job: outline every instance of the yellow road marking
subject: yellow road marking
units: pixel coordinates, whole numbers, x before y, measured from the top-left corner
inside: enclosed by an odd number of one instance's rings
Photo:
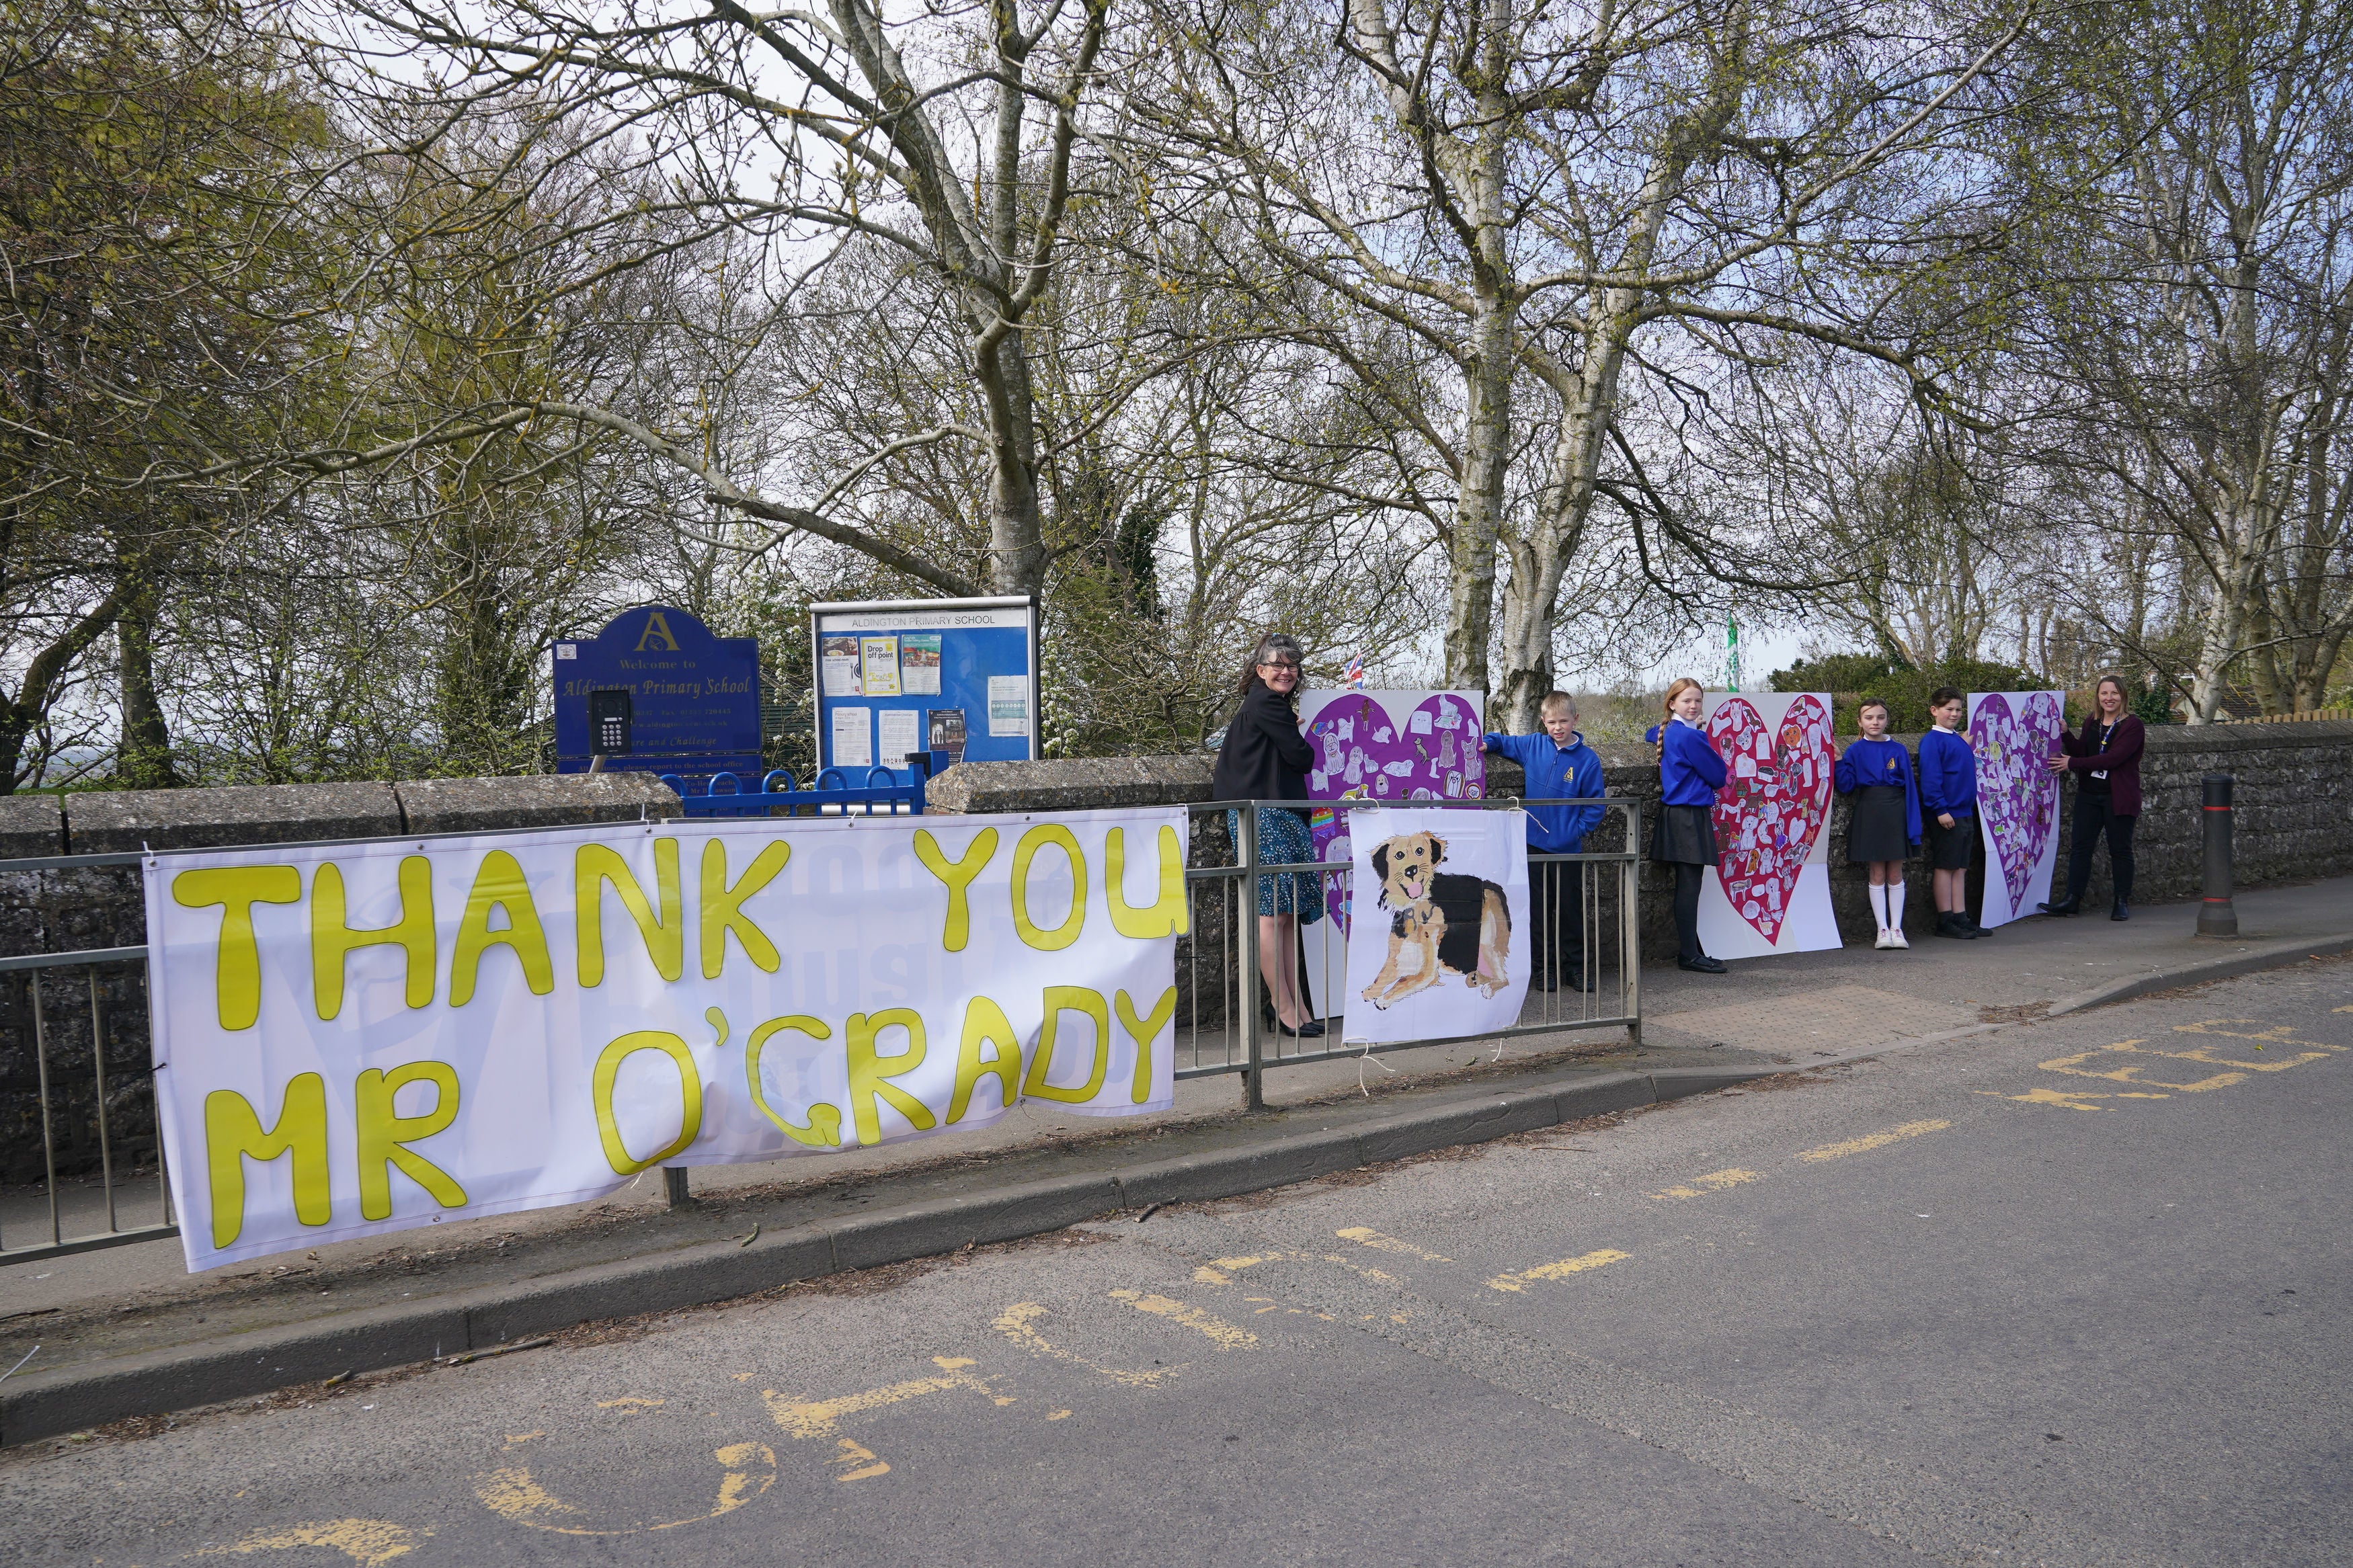
[[[1688,1199],[1736,1185],[1759,1180],[1757,1173],[1744,1169],[1729,1168],[1694,1178],[1690,1183],[1674,1186],[1651,1195],[1655,1199]]]
[[[933,1363],[943,1370],[940,1376],[911,1380],[828,1400],[805,1401],[765,1390],[762,1397],[774,1421],[797,1439],[834,1436],[834,1423],[842,1417],[932,1394],[962,1388],[995,1398],[986,1381],[963,1370],[977,1364],[971,1358],[934,1357]]]
[[[1162,1296],[1126,1289],[1110,1290],[1110,1298],[1125,1302],[1141,1311],[1163,1317],[1201,1332],[1225,1352],[1256,1345],[1257,1335],[1183,1303]]]
[[[1065,1408],[1051,1413],[1045,1418],[1050,1421],[1057,1421],[1067,1418],[1073,1413],[1069,1409]]]
[[[2262,1020],[2221,1018],[2172,1026],[2175,1033],[2207,1034],[2261,1042],[2255,1048],[2263,1049],[2263,1044],[2288,1044],[2316,1047],[2327,1052],[2344,1052],[2348,1047],[2316,1041],[2297,1039],[2294,1034],[2294,1026],[2286,1025],[2262,1026]],[[2227,1028],[2224,1025],[2241,1025],[2258,1026],[2253,1031]],[[2337,1008],[2337,1012],[2353,1012],[2353,1008]]]
[[[2156,1051],[2142,1053],[2139,1041],[2124,1041],[2093,1050],[2043,1061],[2037,1065],[2043,1070],[2129,1084],[2138,1089],[2203,1092],[2244,1081],[2245,1072],[2222,1072],[2189,1083],[2141,1079],[2138,1075],[2152,1064],[2126,1063],[2108,1070],[2095,1070],[2081,1065],[2112,1052],[2183,1058],[2185,1053]]]
[[[1037,1302],[1017,1302],[995,1319],[993,1327],[1030,1352],[1069,1361],[1119,1383],[1146,1387],[1176,1372],[1178,1367],[1165,1367],[1149,1371],[1120,1369],[1101,1365],[1045,1340],[1032,1325],[1047,1315],[1048,1309]]]
[[[583,1510],[553,1495],[524,1468],[501,1468],[476,1478],[476,1497],[486,1508],[514,1524],[576,1536],[616,1536],[665,1531],[701,1522],[733,1511],[767,1490],[775,1481],[774,1450],[757,1442],[720,1447],[713,1455],[724,1469],[714,1505],[704,1513],[651,1524],[639,1523],[604,1529],[554,1522],[557,1518],[580,1515]]]
[[[1356,1226],[1335,1231],[1339,1237],[1358,1243],[1372,1249],[1414,1257],[1425,1261],[1439,1262],[1451,1262],[1451,1258],[1424,1250],[1368,1227]]]
[[[410,1529],[383,1521],[348,1519],[338,1521],[298,1523],[281,1530],[254,1531],[234,1543],[205,1548],[195,1555],[246,1554],[257,1552],[324,1547],[338,1551],[362,1568],[377,1568],[412,1552],[418,1539],[431,1535],[431,1531]]]
[[[545,1436],[544,1428],[523,1434],[509,1435],[505,1437],[504,1447],[510,1449]]]
[[[540,1521],[546,1516],[578,1512],[576,1507],[554,1497],[539,1485],[527,1468],[501,1468],[477,1479],[477,1497],[489,1510],[512,1522],[550,1529]]]
[[[2022,1094],[2004,1096],[1996,1091],[1972,1091],[1979,1095],[2005,1099],[2025,1103],[2045,1105],[2084,1110],[2094,1110],[2114,1108],[2083,1103],[2089,1100],[2111,1098],[2107,1095],[2076,1091],[2063,1091],[2037,1087]]]
[[[744,1443],[718,1447],[714,1456],[722,1465],[730,1468],[723,1477],[717,1505],[709,1518],[728,1512],[764,1492],[774,1480],[775,1455],[765,1444]],[[750,1469],[755,1460],[765,1467],[767,1473],[754,1489],[750,1485],[754,1479]]]
[[[1806,1151],[1796,1156],[1799,1161],[1820,1162],[1873,1150],[1909,1138],[1948,1128],[1952,1124],[1947,1120],[1930,1119],[1908,1122],[1862,1137]]]
[[[1555,1279],[1596,1268],[1630,1257],[1626,1252],[1604,1248],[1577,1257],[1498,1276],[1486,1282],[1489,1288],[1510,1292],[1521,1292],[1527,1282]]]
[[[862,1466],[836,1477],[838,1482],[849,1482],[880,1476],[890,1472],[892,1467],[886,1462],[878,1460],[875,1454],[852,1439],[845,1437],[839,1439],[838,1445],[839,1452],[833,1463]]]

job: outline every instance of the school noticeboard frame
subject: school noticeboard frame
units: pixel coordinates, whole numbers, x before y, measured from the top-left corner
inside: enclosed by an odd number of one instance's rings
[[[718,771],[758,773],[762,768],[761,681],[756,638],[717,637],[694,615],[675,605],[650,603],[622,610],[592,637],[558,638],[550,653],[557,773],[590,772],[596,753],[589,710],[594,693],[618,689],[630,694],[629,752],[607,756],[604,770],[679,773],[694,784]]]
[[[818,768],[840,768],[858,783],[871,765],[904,769],[907,751],[948,753],[935,759],[935,773],[958,761],[1030,761],[1041,757],[1039,608],[1035,595],[948,599],[824,603],[810,606],[813,709]]]

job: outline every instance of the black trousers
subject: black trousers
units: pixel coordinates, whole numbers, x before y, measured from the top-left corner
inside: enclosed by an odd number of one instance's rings
[[[1678,863],[1673,866],[1675,876],[1674,907],[1679,942],[1679,957],[1684,961],[1692,961],[1704,956],[1698,935],[1698,911],[1705,868],[1703,865]]]
[[[1583,977],[1585,869],[1581,864],[1538,861],[1532,853],[1528,866],[1531,910],[1530,959],[1532,975],[1540,978],[1548,975],[1580,983]]]
[[[2078,793],[2075,800],[2066,900],[2071,903],[2080,899],[2090,879],[2095,845],[2105,835],[2109,851],[2114,899],[2117,903],[2128,902],[2132,892],[2135,865],[2132,840],[2137,816],[2115,814],[2110,795]]]

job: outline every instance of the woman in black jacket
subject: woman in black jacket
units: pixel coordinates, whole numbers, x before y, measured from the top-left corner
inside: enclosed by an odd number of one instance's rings
[[[1295,704],[1303,657],[1299,642],[1284,633],[1263,637],[1235,683],[1241,704],[1226,729],[1213,775],[1213,796],[1219,800],[1306,801],[1305,775],[1314,762],[1312,750],[1300,731]],[[1304,1017],[1297,989],[1297,922],[1314,922],[1324,915],[1321,877],[1314,873],[1293,873],[1257,879],[1261,974],[1269,991],[1280,1026],[1302,1037],[1318,1037],[1325,1032],[1322,1022]],[[1314,859],[1304,816],[1293,810],[1261,805],[1255,811],[1258,860],[1262,864],[1303,864]],[[1240,847],[1240,812],[1228,811],[1229,832]]]

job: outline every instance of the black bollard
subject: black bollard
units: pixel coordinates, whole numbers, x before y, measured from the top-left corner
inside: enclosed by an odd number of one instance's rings
[[[2200,936],[2236,937],[2240,930],[2233,902],[2232,825],[2233,775],[2210,773],[2203,776],[2203,898],[2196,932]]]

